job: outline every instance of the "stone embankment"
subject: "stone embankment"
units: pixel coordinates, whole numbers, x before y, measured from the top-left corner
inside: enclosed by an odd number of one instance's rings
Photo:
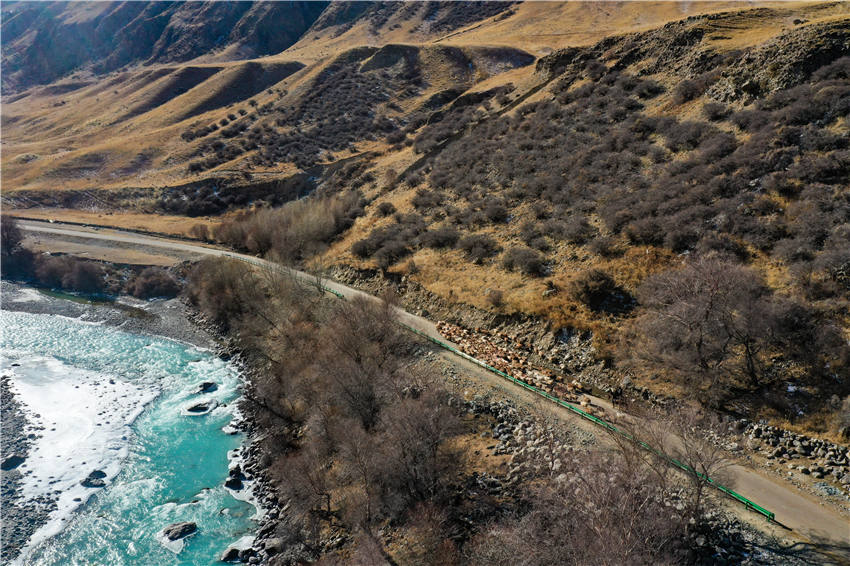
[[[772,426],[751,423],[745,425],[742,435],[746,448],[762,455],[769,461],[785,467],[792,472],[796,471],[818,480],[822,479],[834,481],[842,485],[850,493],[850,449],[828,441],[810,437]],[[734,451],[743,448],[737,443],[733,443],[728,446]]]
[[[548,477],[557,485],[563,485],[569,481],[569,474],[564,473],[572,460],[579,452],[592,449],[596,442],[593,434],[578,428],[565,429],[519,409],[511,401],[495,401],[484,395],[480,395],[465,403],[466,411],[477,416],[490,418],[492,422],[490,432],[495,442],[489,448],[495,454],[510,455],[505,474],[473,474],[466,483],[466,490],[476,490],[498,498],[523,498],[528,496],[528,486],[533,484],[535,478]],[[733,514],[711,505],[704,514],[704,524],[687,532],[692,561],[697,564],[740,565],[785,564],[791,566],[801,566],[816,563],[819,557],[803,549],[796,553],[789,553],[786,547],[737,518]],[[675,512],[685,510],[686,492],[672,485],[667,492],[665,504]]]
[[[355,269],[349,266],[335,266],[329,274],[334,280],[379,296],[388,291],[397,293],[405,310],[432,320],[441,320],[479,335],[494,347],[513,352],[540,370],[547,370],[562,376],[569,376],[568,382],[575,381],[601,392],[609,392],[622,385],[625,398],[641,399],[656,405],[665,405],[672,400],[657,396],[647,389],[627,381],[623,384],[622,377],[607,367],[596,351],[591,333],[568,328],[554,328],[547,320],[521,313],[507,314],[484,310],[471,305],[447,300],[430,292],[420,284],[406,276],[395,278],[372,271]]]
[[[850,450],[846,447],[821,439],[813,438],[776,427],[749,423],[744,420],[731,423],[730,432],[737,428],[742,436],[736,438],[725,435],[718,441],[731,452],[750,450],[766,458],[768,467],[785,466],[789,475],[797,473],[814,479],[835,482],[850,496]],[[593,406],[584,394],[588,392],[587,386],[576,378],[571,380],[549,369],[536,366],[527,352],[532,346],[504,332],[496,332],[483,328],[469,329],[440,320],[437,327],[442,336],[458,345],[462,351],[511,376],[570,402],[579,404],[583,410],[601,417],[610,417],[599,407]],[[627,386],[629,396],[639,392]],[[650,399],[654,404],[658,399]]]
[[[473,331],[440,320],[437,324],[437,329],[443,337],[458,345],[463,352],[517,379],[569,402],[579,404],[585,412],[599,416],[605,416],[604,410],[600,407],[594,406],[585,394],[590,392],[589,388],[576,379],[570,381],[550,369],[537,366],[529,361],[529,356],[521,352],[526,346],[522,341],[516,341],[516,350],[498,346],[483,336],[495,335],[485,329],[477,328]],[[511,339],[504,333],[494,333],[505,342]]]

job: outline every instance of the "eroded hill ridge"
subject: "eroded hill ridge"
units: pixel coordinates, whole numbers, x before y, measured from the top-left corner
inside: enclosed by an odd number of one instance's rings
[[[761,394],[789,380],[814,388],[796,405],[815,415],[830,396],[848,394],[835,384],[847,369],[848,300],[850,52],[850,10],[841,2],[747,6],[712,4],[368,3],[241,5],[100,5],[85,12],[24,4],[4,5],[4,90],[18,89],[3,100],[3,205],[29,210],[45,206],[116,212],[131,210],[186,218],[184,231],[225,221],[211,236],[236,248],[326,267],[333,265],[415,281],[435,296],[502,315],[528,313],[554,326],[593,334],[598,355],[618,371],[656,372],[670,388],[683,386],[674,376],[697,363],[741,402],[777,414],[788,410]],[[637,319],[665,313],[654,275],[670,272],[685,280],[694,274],[679,268],[691,258],[722,256],[722,267],[706,263],[689,268],[738,277],[722,283],[750,291],[729,304],[758,306],[764,329],[725,326],[731,341],[705,359],[663,359],[620,346]],[[101,35],[125,17],[126,25],[64,67],[38,63],[22,27],[27,20],[61,44],[69,33]],[[164,30],[131,54],[115,42],[153,17]],[[310,217],[309,204],[266,210],[311,194],[327,209]],[[290,34],[266,37],[278,18],[291,17]],[[212,45],[207,35],[222,25],[231,30]],[[673,341],[655,344],[657,352],[680,347]],[[299,214],[316,221],[309,230],[298,222]],[[707,402],[729,402],[714,391]]]

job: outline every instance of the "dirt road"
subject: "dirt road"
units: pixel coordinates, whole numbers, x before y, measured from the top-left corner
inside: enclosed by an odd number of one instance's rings
[[[791,485],[768,477],[756,470],[737,464],[728,469],[737,492],[774,512],[779,523],[788,529],[798,538],[806,542],[832,545],[834,549],[831,553],[838,563],[850,564],[850,522],[837,511]],[[106,246],[124,247],[147,253],[160,252],[179,259],[192,259],[204,256],[229,257],[267,268],[285,269],[294,276],[309,281],[315,281],[315,276],[304,272],[286,268],[258,258],[196,243],[114,230],[100,229],[27,221],[20,221],[21,228],[28,232],[59,240],[67,240],[82,244],[87,241],[99,248]],[[399,309],[398,314],[400,321],[430,336],[443,340],[433,322]],[[327,288],[348,298],[359,296],[375,300],[370,294],[324,279],[321,283]],[[463,365],[504,389],[505,380],[468,362]],[[594,399],[594,403],[610,410],[610,404],[600,399]]]

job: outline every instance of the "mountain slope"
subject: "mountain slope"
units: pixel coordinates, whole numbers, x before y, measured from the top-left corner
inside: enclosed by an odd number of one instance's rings
[[[75,70],[88,69],[97,74],[110,72],[126,65],[183,62],[217,51],[226,59],[246,58],[280,52],[290,46],[311,26],[328,4],[321,2],[48,2],[5,2],[2,9],[3,60],[3,93],[15,92],[33,85],[51,82]]]

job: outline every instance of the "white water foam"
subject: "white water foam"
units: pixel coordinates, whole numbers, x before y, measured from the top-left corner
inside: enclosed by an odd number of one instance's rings
[[[40,302],[46,300],[43,294],[34,289],[28,288],[21,288],[11,293],[11,298],[5,297],[3,299],[13,303],[34,302]]]
[[[108,483],[120,471],[122,459],[127,456],[128,436],[132,434],[130,426],[147,404],[156,398],[158,391],[152,386],[140,387],[117,378],[69,366],[52,357],[30,356],[14,360],[21,366],[11,368],[12,382],[17,398],[32,421],[43,427],[26,460],[19,469],[23,475],[21,484],[22,494],[26,500],[41,496],[56,498],[57,506],[46,523],[32,536],[16,563],[22,563],[31,548],[62,530],[74,511],[101,488],[84,487],[81,483],[92,471],[99,470],[105,473],[104,481]]]
[[[261,521],[265,516],[267,512],[265,508],[260,503],[255,490],[257,486],[255,478],[247,478],[243,480],[243,487],[239,490],[227,489],[233,498],[249,504],[254,508],[255,512],[251,519],[257,521]],[[246,462],[241,449],[235,449],[227,452],[228,465],[229,469],[233,469],[237,465],[244,471]]]

